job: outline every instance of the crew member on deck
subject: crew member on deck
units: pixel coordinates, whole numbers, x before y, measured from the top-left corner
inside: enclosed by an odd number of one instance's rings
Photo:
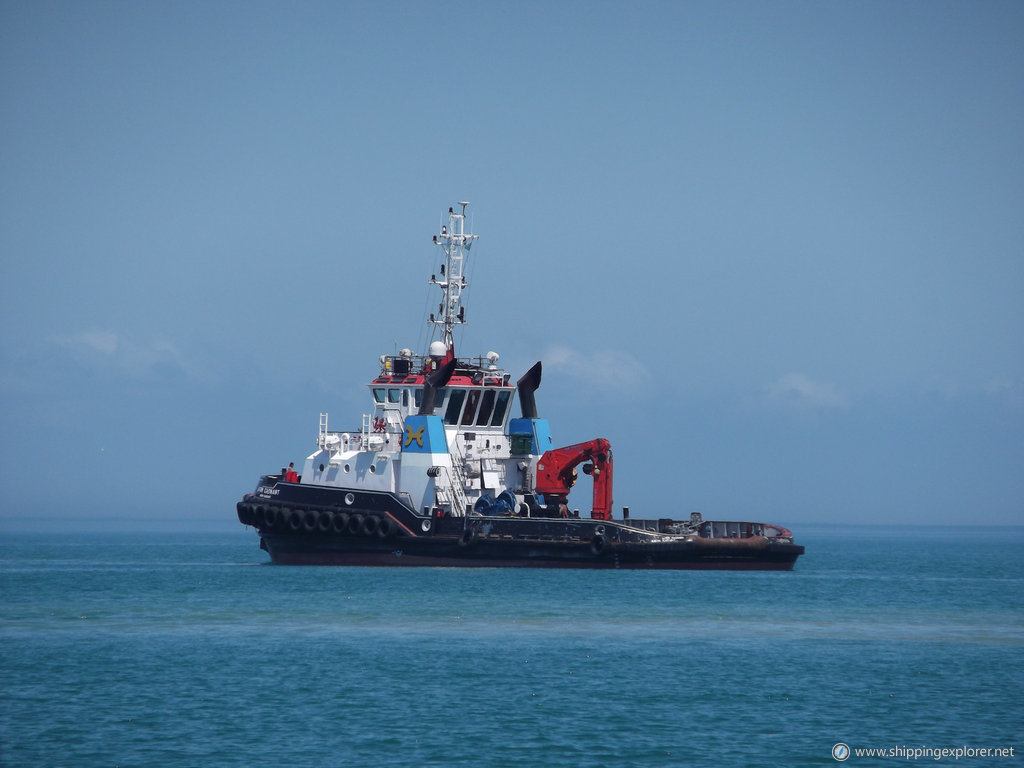
[[[291,483],[298,483],[298,477],[297,473],[294,468],[294,463],[290,461],[288,468],[286,472],[285,481]]]

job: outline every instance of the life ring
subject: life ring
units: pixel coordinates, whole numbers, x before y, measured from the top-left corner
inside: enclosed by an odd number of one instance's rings
[[[376,534],[379,528],[379,518],[374,515],[368,515],[363,519],[362,530],[362,534],[366,536],[372,536]]]
[[[395,533],[395,526],[391,518],[387,517],[380,518],[377,530],[377,536],[381,538],[388,538]]]
[[[349,518],[347,513],[343,512],[336,512],[333,517],[332,522],[332,528],[335,533],[342,534],[346,532],[347,530]]]
[[[608,542],[606,538],[603,534],[597,533],[592,539],[590,545],[591,552],[595,555],[600,555],[604,552],[608,545]]]
[[[459,546],[463,548],[467,548],[473,545],[477,539],[477,532],[475,528],[466,528],[463,532],[458,542]]]
[[[363,515],[357,513],[350,516],[348,523],[348,533],[354,535],[358,535],[361,531],[363,523]]]
[[[332,517],[330,512],[326,511],[322,511],[318,516],[317,521],[317,528],[322,533],[326,533],[332,529]]]

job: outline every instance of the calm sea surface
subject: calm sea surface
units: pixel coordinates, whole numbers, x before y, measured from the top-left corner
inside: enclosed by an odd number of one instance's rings
[[[6,766],[609,766],[833,766],[832,747],[1016,747],[1012,759],[919,761],[928,764],[1020,765],[1024,744],[1024,529],[863,528],[803,526],[796,533],[809,550],[791,573],[335,568],[269,566],[254,533],[0,535],[0,764]],[[853,756],[847,765],[896,765],[915,761]]]

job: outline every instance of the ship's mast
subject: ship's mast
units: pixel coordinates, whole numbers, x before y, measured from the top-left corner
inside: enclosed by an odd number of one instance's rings
[[[441,266],[441,276],[432,275],[430,282],[442,288],[442,298],[438,314],[430,313],[429,322],[441,328],[441,340],[445,347],[446,359],[454,359],[454,351],[453,330],[455,326],[465,323],[465,309],[461,304],[461,294],[468,284],[464,275],[464,261],[473,243],[479,236],[465,232],[466,208],[470,202],[458,202],[456,206],[461,206],[461,212],[456,212],[455,207],[448,207],[449,222],[447,226],[442,225],[441,232],[433,237],[433,242],[442,248],[445,255],[445,262]]]

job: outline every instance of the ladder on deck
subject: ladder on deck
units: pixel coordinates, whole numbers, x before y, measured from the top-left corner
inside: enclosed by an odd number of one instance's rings
[[[448,502],[452,515],[461,517],[467,515],[467,500],[465,490],[465,477],[462,466],[464,461],[460,451],[452,450],[449,454],[451,458],[451,468],[445,468],[445,472],[448,482],[448,488],[438,488],[443,500]]]
[[[464,488],[461,470],[454,466],[450,468],[444,467],[448,483],[447,487],[441,486],[437,488],[439,499],[442,503],[447,502],[450,508],[452,516],[464,517],[467,513],[467,500]]]

